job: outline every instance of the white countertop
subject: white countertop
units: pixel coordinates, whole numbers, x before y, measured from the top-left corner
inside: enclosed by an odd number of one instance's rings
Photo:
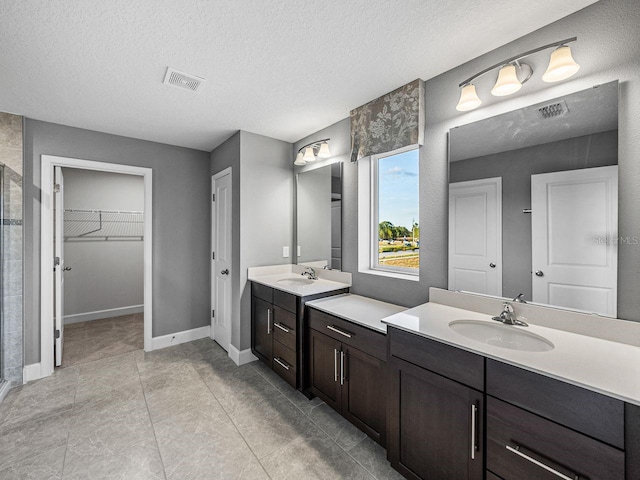
[[[304,267],[290,264],[267,267],[254,267],[248,269],[248,280],[261,284],[302,297],[319,294],[351,287],[351,275],[343,272],[329,271],[316,271],[319,278],[308,285],[287,285],[278,282],[281,280],[290,279],[300,279]]]
[[[535,325],[530,323],[528,327],[508,327],[522,329],[541,336],[553,343],[554,347],[551,351],[535,352],[513,350],[488,344],[468,338],[456,332],[449,327],[449,322],[456,320],[480,320],[496,324],[489,315],[434,303],[427,303],[383,319],[385,324],[509,364],[628,402],[640,406],[640,347],[620,343],[593,337]]]
[[[381,320],[385,317],[398,313],[407,308],[352,294],[342,294],[311,301],[306,304],[324,312],[363,326],[386,334],[387,326]]]

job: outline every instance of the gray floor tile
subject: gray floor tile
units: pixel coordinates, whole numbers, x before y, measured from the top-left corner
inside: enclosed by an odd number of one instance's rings
[[[202,381],[198,379],[198,382],[191,385],[169,386],[154,391],[150,393],[145,392],[145,398],[151,418],[153,422],[158,422],[196,407],[203,408],[217,404],[216,399]]]
[[[371,474],[378,480],[401,480],[405,477],[393,469],[387,459],[387,453],[385,449],[368,437],[353,448],[348,451],[349,455],[353,458]]]
[[[316,436],[311,438],[303,438],[292,441],[282,448],[278,449],[266,458],[261,460],[262,465],[273,480],[296,480],[300,479],[311,480],[356,479],[373,480],[373,477],[334,442],[325,436]]]
[[[58,480],[62,478],[62,472],[66,449],[66,445],[58,447],[44,452],[44,453],[29,457],[26,459],[12,463],[8,468],[0,471],[0,478],[3,480]]]
[[[76,452],[68,451],[65,460],[63,475],[64,480],[111,480],[115,479],[158,480],[165,480],[164,469],[156,446],[137,445],[129,448],[125,454],[119,454],[108,451],[93,455],[86,455]]]
[[[12,424],[3,423],[0,428],[0,471],[17,462],[58,447],[67,443],[71,413],[71,409],[58,415],[53,415],[29,421]]]
[[[325,432],[330,438],[347,451],[354,447],[366,438],[366,434],[349,422],[327,405],[323,403],[313,409],[308,417]]]

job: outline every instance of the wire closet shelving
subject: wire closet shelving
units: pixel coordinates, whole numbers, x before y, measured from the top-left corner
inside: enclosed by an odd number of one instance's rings
[[[132,211],[92,210],[64,209],[64,236],[65,240],[89,239],[94,240],[144,240],[144,212]]]

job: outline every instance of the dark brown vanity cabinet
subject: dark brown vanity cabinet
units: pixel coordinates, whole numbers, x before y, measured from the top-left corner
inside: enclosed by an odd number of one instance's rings
[[[305,301],[348,292],[348,288],[305,297],[301,297],[252,281],[252,331],[252,352],[290,384],[294,388],[300,388],[304,383],[304,374],[303,361],[305,341],[303,337],[304,333],[302,326]]]
[[[308,313],[309,328],[308,389],[312,394],[317,396],[380,444],[385,445],[386,393],[386,342],[385,335],[325,313],[310,307]]]
[[[388,458],[393,467],[409,479],[474,479],[482,480],[484,473],[483,421],[484,403],[483,387],[484,377],[484,359],[479,356],[390,327],[388,331],[389,351],[389,392],[387,440]]]
[[[633,477],[625,476],[625,403],[619,400],[493,360],[487,358],[487,469],[505,480],[518,479],[555,479],[559,478],[601,480],[620,480]]]

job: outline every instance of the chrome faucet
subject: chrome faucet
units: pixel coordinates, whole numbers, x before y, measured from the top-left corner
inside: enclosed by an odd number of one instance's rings
[[[311,280],[317,280],[318,278],[315,271],[312,267],[307,267],[305,271],[300,275],[305,276]]]
[[[508,302],[503,303],[503,310],[499,316],[492,317],[493,320],[498,321],[506,325],[527,326],[529,325],[524,322],[517,319],[513,306]]]
[[[518,303],[527,303],[527,301],[525,301],[523,297],[524,297],[524,293],[521,293],[517,295],[512,301]]]

